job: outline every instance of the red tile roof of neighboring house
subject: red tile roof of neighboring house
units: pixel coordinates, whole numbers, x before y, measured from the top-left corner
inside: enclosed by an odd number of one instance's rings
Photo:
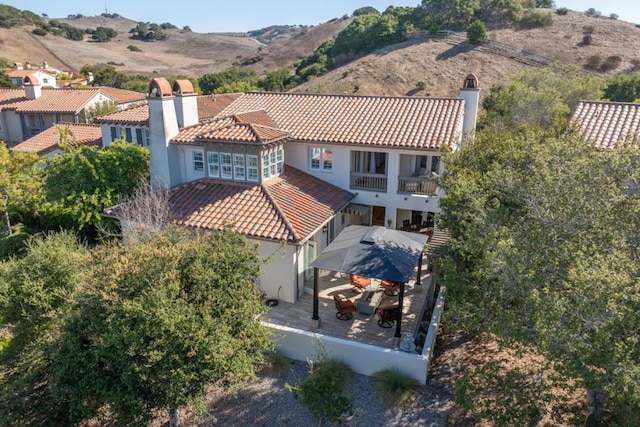
[[[148,124],[149,116],[148,104],[142,104],[118,111],[94,118],[94,122],[99,123],[111,123],[134,124]]]
[[[200,119],[214,117],[217,115],[243,94],[240,93],[236,93],[232,94],[227,94],[213,95],[199,96],[197,101],[198,105],[199,117]]]
[[[298,243],[305,240],[331,217],[345,207],[355,195],[289,166],[285,166],[285,173],[262,184],[255,184],[215,179],[202,179],[186,183],[174,188],[170,199],[173,217],[179,224],[191,227],[209,229],[219,229],[228,224],[232,224],[237,231],[250,237]]]
[[[179,134],[174,137],[172,141],[178,143],[192,143],[198,140],[205,140],[228,141],[255,143],[267,143],[288,137],[289,133],[285,131],[275,128],[275,123],[269,118],[265,112],[252,112],[248,113],[235,115],[224,117],[205,123],[203,123],[182,129]]]
[[[133,91],[116,88],[103,86],[99,87],[102,91],[110,96],[114,99],[116,103],[125,103],[139,101],[146,101],[146,96],[145,94]]]
[[[51,127],[11,148],[19,151],[34,152],[39,155],[43,155],[52,150],[57,148],[60,141],[60,132],[58,128],[68,129],[72,133],[73,137],[78,143],[87,145],[102,146],[102,139],[100,127],[98,125],[88,124],[61,123]]]
[[[627,141],[634,138],[640,138],[640,104],[631,103],[609,102],[582,101],[578,106],[576,111],[573,116],[573,120],[577,123],[584,138],[594,143],[597,148],[611,148],[615,146],[617,142],[623,141]]]
[[[287,130],[295,140],[302,141],[397,147],[438,150],[442,145],[452,145],[457,141],[464,113],[464,101],[460,99],[373,96],[333,95],[256,92],[243,94],[220,113],[219,117],[251,111],[265,111],[277,123],[279,128]]]
[[[84,109],[87,104],[92,98],[101,93],[101,89],[97,88],[85,89],[65,89],[43,88],[40,97],[33,99],[26,99],[24,89],[10,89],[0,90],[0,108],[14,109],[19,113],[66,113],[77,114]],[[6,95],[2,92],[10,92]],[[17,92],[21,95],[16,97]],[[5,96],[9,98],[5,100]]]
[[[55,73],[46,70],[40,69],[15,70],[11,69],[10,71],[5,71],[5,72],[9,77],[14,78],[19,78],[19,77],[23,78],[29,75],[34,73],[39,72],[50,75],[51,77],[55,79]]]

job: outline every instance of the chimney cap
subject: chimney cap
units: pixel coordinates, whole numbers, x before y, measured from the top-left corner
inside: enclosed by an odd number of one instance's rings
[[[160,98],[170,96],[172,96],[171,86],[168,81],[164,78],[153,78],[149,83],[148,87],[147,96],[150,98]]]
[[[24,81],[24,85],[39,85],[39,82],[36,76],[32,74],[28,74],[30,75],[25,76]]]
[[[472,73],[468,74],[464,81],[462,88],[465,89],[479,89],[479,83],[478,79],[476,75]]]
[[[180,79],[182,80],[176,80],[173,84],[173,92],[180,94],[180,95],[191,94],[195,93],[193,86],[193,85],[190,80],[184,79]]]

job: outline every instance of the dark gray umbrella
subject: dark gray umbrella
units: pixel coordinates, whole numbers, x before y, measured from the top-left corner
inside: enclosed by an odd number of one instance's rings
[[[427,240],[427,236],[420,234],[400,231],[378,226],[370,227],[366,226],[352,225],[344,229],[331,244],[327,246],[311,265],[312,267],[384,280],[406,283],[413,277],[415,268],[418,263]]]

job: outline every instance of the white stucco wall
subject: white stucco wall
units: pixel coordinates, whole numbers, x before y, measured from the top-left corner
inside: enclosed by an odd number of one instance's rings
[[[287,302],[294,303],[296,299],[296,276],[295,269],[296,247],[291,245],[268,241],[252,240],[258,244],[258,251],[259,255],[265,262],[259,284],[260,289],[267,294],[267,298],[278,298],[278,290],[280,287],[279,296],[279,300]]]

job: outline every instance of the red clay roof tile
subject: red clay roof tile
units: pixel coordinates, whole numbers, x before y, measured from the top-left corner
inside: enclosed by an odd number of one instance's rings
[[[102,146],[102,139],[100,127],[98,125],[88,124],[62,123],[50,127],[36,135],[24,141],[12,148],[19,151],[34,152],[40,155],[45,154],[50,151],[57,148],[60,141],[60,133],[59,128],[68,129],[78,143],[87,145]]]
[[[591,142],[598,148],[611,148],[615,146],[617,142],[629,140],[640,137],[640,104],[632,103],[582,101],[578,106],[573,116],[573,120],[577,123],[584,138]]]

